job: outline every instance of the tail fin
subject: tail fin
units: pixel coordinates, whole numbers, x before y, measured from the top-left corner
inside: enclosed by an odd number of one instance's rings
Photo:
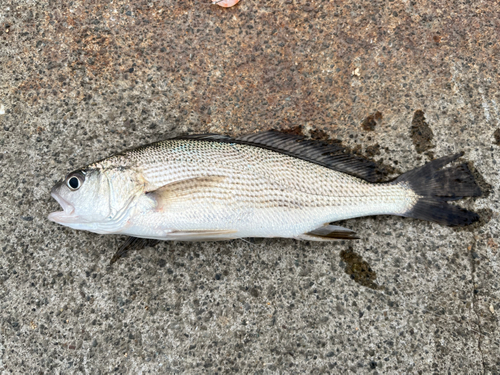
[[[434,160],[421,167],[408,172],[395,179],[394,184],[403,184],[410,188],[420,196],[418,200],[412,208],[402,216],[437,222],[449,226],[462,226],[469,225],[479,220],[479,216],[475,213],[454,205],[447,204],[447,201],[455,200],[471,196],[481,196],[482,192],[478,185],[477,185],[471,172],[466,163],[444,169],[441,168],[462,156],[462,154],[455,154]]]

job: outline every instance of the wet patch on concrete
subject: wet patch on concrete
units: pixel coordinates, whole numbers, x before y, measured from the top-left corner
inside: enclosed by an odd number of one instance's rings
[[[479,218],[479,220],[470,225],[462,227],[457,227],[454,229],[458,232],[465,232],[476,233],[478,228],[482,227],[488,223],[493,217],[493,210],[489,208],[476,209],[472,208],[467,208],[478,214]],[[463,207],[464,205],[460,204],[459,205]]]
[[[289,134],[301,136],[304,136],[303,127],[300,125],[296,126],[283,129],[276,129],[276,131],[278,131]]]
[[[481,227],[488,223],[493,217],[493,212],[490,208],[476,209],[472,206],[473,201],[479,198],[483,199],[488,198],[491,194],[493,190],[493,186],[487,182],[480,172],[475,168],[472,162],[468,162],[467,165],[474,178],[475,181],[480,188],[482,193],[480,197],[471,197],[461,201],[458,204],[463,207],[476,212],[479,216],[479,220],[471,225],[465,227],[457,228],[457,231],[465,231],[473,233],[475,232],[477,228]]]
[[[363,130],[368,131],[374,131],[377,125],[381,123],[383,116],[381,112],[377,111],[376,112],[370,115],[363,120],[361,124]]]
[[[374,282],[377,276],[376,273],[365,260],[351,249],[341,251],[340,256],[342,260],[345,265],[345,273],[349,275],[355,282],[361,285],[375,290],[379,290],[384,288]]]
[[[324,141],[329,139],[329,137],[327,133],[323,130],[319,129],[314,129],[310,131],[310,134],[313,139],[320,140]],[[339,142],[341,141],[336,140],[333,141],[341,143]]]
[[[379,144],[375,144],[367,147],[366,146],[365,153],[367,156],[372,158],[376,156],[376,155],[380,155],[380,146]]]
[[[499,145],[500,145],[500,128],[496,130],[493,134],[494,140],[494,144]]]
[[[387,176],[392,176],[396,174],[402,174],[400,170],[388,164],[384,163],[384,159],[381,159],[377,161],[376,162],[378,169],[378,173],[376,183],[382,182],[386,182],[391,180],[394,178],[390,178]]]
[[[432,130],[428,124],[425,120],[425,116],[423,110],[417,110],[414,114],[411,126],[411,137],[416,150],[418,153],[422,153],[434,147],[432,140],[434,136]]]
[[[375,162],[377,165],[379,173],[377,182],[386,182],[391,180],[404,172],[399,169],[390,164],[385,163],[383,157]],[[366,147],[364,152],[362,156],[367,157],[371,160],[375,160],[375,156],[381,155],[381,147],[379,144],[375,144]],[[397,165],[400,162],[397,160],[396,160],[390,162]],[[387,151],[389,149],[383,148]]]
[[[485,208],[481,209],[475,210],[478,215],[479,215],[480,219],[474,227],[480,227],[488,223],[493,217],[493,210],[489,208]]]
[[[480,188],[482,192],[481,198],[488,198],[493,190],[493,186],[486,181],[482,175],[474,166],[472,162],[468,162],[467,164],[469,168],[469,169],[473,176],[475,181]]]

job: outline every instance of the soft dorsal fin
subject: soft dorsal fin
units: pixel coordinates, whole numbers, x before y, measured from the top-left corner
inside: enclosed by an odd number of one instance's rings
[[[170,139],[186,139],[201,140],[217,142],[231,143],[237,143],[236,139],[229,136],[219,134],[211,133],[205,133],[203,134],[194,134],[178,136]]]
[[[345,148],[337,144],[329,144],[324,142],[312,140],[308,140],[303,137],[275,131],[269,131],[247,135],[236,138],[232,138],[227,136],[214,134],[197,134],[178,137],[175,139],[192,139],[216,142],[244,144],[267,149],[278,152],[307,161],[372,182],[377,182],[379,179],[379,174],[375,163],[366,159],[348,153]]]

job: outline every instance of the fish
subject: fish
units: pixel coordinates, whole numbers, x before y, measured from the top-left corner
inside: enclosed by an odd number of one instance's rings
[[[301,136],[274,131],[267,131],[234,138],[225,135],[199,134],[176,137],[125,151],[69,173],[51,189],[51,194],[63,210],[50,213],[47,219],[70,228],[101,234],[117,234],[155,241],[167,240],[184,241],[215,241],[252,237],[273,238],[277,237],[316,241],[346,240],[360,238],[353,230],[334,224],[339,221],[358,217],[378,215],[393,215],[430,221],[449,226],[467,226],[479,220],[479,214],[449,203],[462,198],[481,196],[482,192],[466,162],[455,163],[464,153],[458,153],[433,160],[390,181],[381,182],[376,163],[347,152],[341,145],[307,139]]]

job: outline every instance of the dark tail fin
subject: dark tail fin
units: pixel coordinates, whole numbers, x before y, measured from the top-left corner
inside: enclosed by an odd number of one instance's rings
[[[447,201],[460,199],[464,197],[475,196],[480,196],[482,193],[466,163],[444,169],[440,169],[463,155],[461,154],[454,155],[440,158],[430,162],[423,166],[403,174],[394,181],[395,184],[402,184],[407,186],[420,196],[418,200],[411,210],[406,213],[402,216],[437,222],[449,226],[465,226],[479,220],[479,216],[475,213],[454,205],[447,204]]]

